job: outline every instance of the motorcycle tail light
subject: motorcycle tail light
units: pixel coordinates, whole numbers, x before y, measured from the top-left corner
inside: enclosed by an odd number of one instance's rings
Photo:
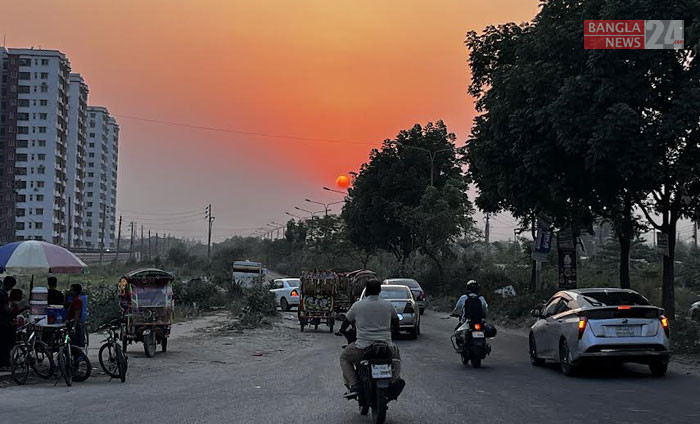
[[[579,318],[578,327],[578,339],[580,340],[582,337],[585,331],[587,324],[587,318],[585,317],[581,317]]]
[[[670,332],[669,326],[669,322],[668,318],[662,315],[662,316],[659,317],[661,324],[662,328],[663,328],[666,335],[667,336],[669,336]]]
[[[478,331],[481,330],[482,327],[480,323],[476,323],[474,328]]]

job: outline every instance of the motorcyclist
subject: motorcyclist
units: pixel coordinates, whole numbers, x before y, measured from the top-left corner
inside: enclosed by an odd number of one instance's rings
[[[466,286],[467,290],[467,294],[461,296],[450,315],[460,317],[460,321],[455,330],[458,328],[468,320],[482,320],[486,317],[488,310],[488,305],[484,297],[480,295],[480,291],[479,284],[474,280],[469,280]]]
[[[354,303],[348,311],[337,335],[342,335],[353,322],[356,326],[357,336],[356,341],[347,345],[340,355],[340,364],[345,384],[348,389],[344,396],[349,399],[358,396],[359,386],[354,366],[361,358],[365,349],[378,342],[383,342],[391,347],[394,359],[400,359],[399,349],[393,345],[391,340],[392,326],[398,324],[398,316],[391,302],[383,299],[379,296],[381,289],[381,282],[376,279],[371,279],[366,282],[365,297],[361,300]],[[399,378],[399,363],[395,361],[394,380]]]

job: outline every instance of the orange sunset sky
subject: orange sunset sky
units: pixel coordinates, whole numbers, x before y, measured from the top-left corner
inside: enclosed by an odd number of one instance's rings
[[[192,211],[212,202],[216,218],[214,242],[262,226],[271,221],[285,222],[284,212],[304,204],[304,197],[331,203],[343,197],[320,188],[334,183],[336,176],[359,168],[373,146],[414,124],[443,119],[463,145],[474,117],[473,105],[465,90],[468,86],[467,51],[463,43],[466,32],[509,21],[531,20],[538,11],[538,0],[254,0],[43,0],[17,1],[3,0],[0,10],[0,33],[5,34],[7,47],[39,47],[60,50],[69,56],[74,71],[82,74],[90,87],[89,104],[107,106],[121,125],[118,191],[118,210],[129,220],[138,221],[149,213]],[[327,143],[209,131],[133,120],[129,116],[226,129],[308,138],[346,140],[354,143]],[[205,221],[177,225],[151,217],[140,222],[157,231],[199,238],[205,236]]]

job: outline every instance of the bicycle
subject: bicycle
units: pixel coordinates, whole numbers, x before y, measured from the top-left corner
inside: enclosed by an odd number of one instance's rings
[[[73,381],[82,382],[86,380],[90,377],[92,369],[91,363],[86,353],[79,347],[71,344],[71,326],[69,321],[56,334],[52,351],[57,354],[57,361],[59,373],[59,380],[62,376],[68,387],[72,385]]]
[[[53,375],[55,368],[49,348],[45,343],[38,339],[37,323],[42,319],[40,317],[32,322],[28,322],[17,330],[18,336],[22,340],[14,346],[11,352],[11,374],[15,382],[19,385],[25,384],[28,378],[30,368],[39,378],[48,379]]]
[[[115,325],[109,323],[101,328],[107,328],[107,339],[103,340],[98,356],[100,364],[105,373],[112,378],[119,378],[123,384],[126,379],[126,374],[128,367],[128,359],[122,347],[119,342],[121,338],[121,326]]]

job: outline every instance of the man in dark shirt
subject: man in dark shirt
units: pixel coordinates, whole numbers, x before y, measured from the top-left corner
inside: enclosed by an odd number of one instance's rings
[[[49,289],[48,290],[48,305],[59,305],[64,306],[65,301],[64,296],[57,288],[57,281],[56,277],[49,277],[47,281]]]
[[[9,293],[16,284],[16,280],[11,276],[7,276],[3,281],[2,287],[0,290],[0,367],[10,366],[10,352],[15,340],[15,336],[12,324],[12,316],[10,308]]]
[[[83,303],[81,298],[82,290],[82,286],[79,284],[73,284],[71,287],[71,293],[72,299],[68,309],[67,319],[71,322],[71,326],[73,330],[71,337],[71,344],[76,346],[83,347],[85,342],[83,329],[82,316]]]

